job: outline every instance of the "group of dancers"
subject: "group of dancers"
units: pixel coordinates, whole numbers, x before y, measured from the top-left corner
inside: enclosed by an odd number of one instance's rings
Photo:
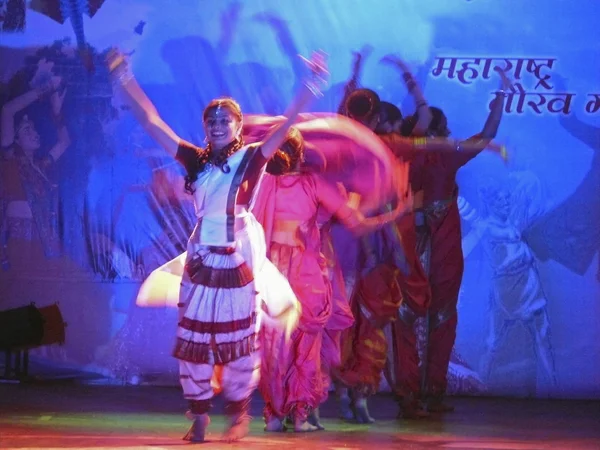
[[[397,107],[380,99],[373,90],[357,88],[363,55],[359,53],[338,114],[302,114],[314,97],[320,96],[328,75],[325,54],[318,52],[305,62],[310,74],[282,117],[245,116],[233,98],[216,98],[202,113],[207,145],[202,148],[180,138],[164,121],[136,81],[123,54],[114,49],[106,58],[110,73],[143,128],[185,168],[185,189],[193,199],[197,221],[185,254],[156,271],[175,275],[179,318],[174,355],[179,361],[181,387],[190,406],[186,416],[193,422],[184,439],[200,443],[205,438],[213,395],[222,391],[228,418],[227,441],[237,441],[249,433],[249,401],[257,387],[264,399],[265,431],[282,432],[290,426],[297,432],[323,430],[318,411],[333,383],[343,418],[364,423],[372,422],[366,399],[376,391],[392,345],[394,378],[393,389],[403,418],[415,418],[451,409],[444,401],[447,371],[456,331],[456,308],[463,267],[455,175],[458,169],[487,147],[505,153],[491,143],[497,132],[510,82],[500,70],[502,82],[482,131],[468,140],[450,140],[444,112],[427,104],[420,89],[404,62],[391,56],[385,60],[400,69],[407,88],[416,100],[416,112],[405,119]],[[420,371],[414,325],[416,318],[428,317],[427,352]],[[166,281],[150,276],[139,295],[157,295],[151,285]],[[366,153],[365,164],[348,161]],[[391,341],[383,329],[392,325]]]

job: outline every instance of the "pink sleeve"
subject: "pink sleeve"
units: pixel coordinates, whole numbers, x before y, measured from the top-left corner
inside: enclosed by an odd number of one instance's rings
[[[347,202],[347,198],[344,194],[342,189],[336,185],[326,181],[318,175],[313,175],[312,177],[315,184],[315,194],[319,203],[323,206],[324,209],[332,215],[335,215]]]

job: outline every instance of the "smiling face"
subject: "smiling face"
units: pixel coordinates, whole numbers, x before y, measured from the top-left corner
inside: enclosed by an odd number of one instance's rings
[[[232,101],[218,101],[212,101],[205,111],[203,119],[206,137],[211,147],[217,150],[223,148],[240,137],[242,128],[241,113],[236,103]]]
[[[40,137],[37,131],[36,131],[34,123],[25,115],[17,126],[15,142],[26,154],[30,155],[40,148]]]

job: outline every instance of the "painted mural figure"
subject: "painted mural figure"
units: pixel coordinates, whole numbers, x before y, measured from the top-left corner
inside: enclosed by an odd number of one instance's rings
[[[532,340],[532,349],[536,357],[538,390],[556,386],[557,382],[551,336],[551,329],[547,309],[547,298],[544,292],[536,266],[535,258],[523,236],[524,231],[546,212],[540,180],[531,171],[510,173],[511,188],[492,181],[480,188],[480,195],[484,209],[477,214],[462,198],[460,211],[463,219],[472,225],[474,229],[462,240],[466,257],[477,242],[482,242],[489,262],[493,271],[491,291],[489,295],[489,320],[490,325],[486,351],[480,369],[484,382],[488,382],[498,368],[496,358],[498,351],[510,342],[511,332],[521,324],[528,330]]]
[[[202,116],[209,145],[204,149],[180,139],[162,119],[129,71],[124,57],[116,51],[109,54],[108,63],[112,77],[129,99],[135,115],[151,136],[182,164],[186,171],[186,190],[192,194],[198,222],[188,242],[184,273],[179,294],[179,321],[174,355],[179,361],[181,385],[190,404],[187,416],[194,422],[184,439],[200,442],[204,441],[215,384],[211,380],[218,384],[227,399],[225,410],[230,420],[226,440],[239,440],[249,432],[249,408],[250,396],[258,384],[260,357],[257,341],[261,320],[268,320],[271,316],[280,320],[288,337],[296,325],[299,309],[296,298],[288,282],[267,259],[263,229],[249,210],[253,200],[255,187],[260,185],[267,162],[280,146],[302,107],[320,92],[319,84],[327,73],[324,56],[317,52],[307,64],[314,78],[305,82],[297,97],[288,109],[285,121],[278,126],[258,146],[244,145],[242,134],[242,115],[238,104],[232,98],[220,98],[209,103]]]
[[[26,256],[30,264],[39,259],[59,257],[62,253],[58,225],[58,187],[53,178],[53,167],[69,146],[71,142],[62,114],[62,107],[66,90],[60,90],[62,80],[52,72],[53,63],[41,59],[38,64],[36,72],[30,82],[28,91],[2,105],[1,116],[1,139],[2,151],[0,157],[0,253],[2,259],[3,270],[9,270],[13,262],[29,248],[32,253]],[[57,131],[57,140],[53,146],[42,153],[42,144],[36,123],[28,117],[27,108],[41,100],[50,100],[50,117]]]
[[[600,127],[584,122],[575,114],[559,116],[559,125],[573,137],[587,146],[592,152],[589,170],[573,193],[566,198],[558,205],[530,226],[524,233],[526,239],[537,258],[543,261],[554,260],[578,275],[584,275],[596,257],[598,261],[595,278],[600,282],[600,217],[600,152]],[[559,76],[553,75],[556,91],[567,92],[566,80]],[[591,106],[592,101],[585,106]]]

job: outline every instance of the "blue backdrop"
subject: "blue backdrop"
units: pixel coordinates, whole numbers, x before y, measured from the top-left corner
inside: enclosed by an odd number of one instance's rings
[[[58,301],[68,324],[66,345],[36,350],[36,356],[61,366],[82,368],[130,382],[176,380],[174,360],[169,356],[177,317],[174,310],[136,308],[135,297],[140,282],[152,270],[182,252],[194,218],[177,165],[143,133],[110,85],[102,57],[113,44],[130,54],[134,72],[166,120],[180,136],[202,144],[201,112],[208,101],[218,95],[233,95],[247,112],[280,114],[290,100],[302,69],[296,55],[322,48],[330,55],[331,83],[325,97],[311,108],[317,111],[336,111],[352,62],[352,52],[370,44],[374,48],[360,81],[409,114],[415,109],[398,74],[378,60],[392,51],[411,63],[430,103],[446,111],[453,137],[469,137],[480,129],[497,83],[492,67],[505,67],[519,89],[509,100],[497,140],[507,145],[511,156],[507,165],[491,154],[482,153],[459,172],[465,270],[460,299],[456,361],[474,371],[478,393],[538,396],[600,398],[600,81],[600,33],[596,20],[600,7],[593,1],[547,0],[544,5],[518,0],[309,0],[301,1],[115,0],[79,2],[88,10],[67,10],[58,0],[31,2],[35,10],[25,8],[25,1],[0,1],[0,105],[6,105],[33,89],[40,66],[61,79],[65,94],[62,107],[71,143],[44,174],[24,168],[8,148],[2,152],[0,177],[1,232],[0,311],[35,301],[40,307]],[[31,102],[13,115],[14,125],[19,130],[25,113],[40,138],[39,158],[46,156],[60,139],[50,116],[50,103],[44,99]],[[521,320],[531,308],[545,309],[548,321]],[[52,10],[65,19],[63,24],[52,18]]]

